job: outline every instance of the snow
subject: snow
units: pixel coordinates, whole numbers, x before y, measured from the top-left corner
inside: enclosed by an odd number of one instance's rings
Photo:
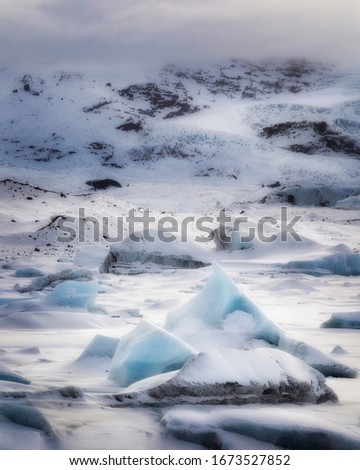
[[[93,268],[98,270],[102,263],[108,252],[108,249],[102,246],[92,245],[94,246],[88,246],[80,248],[75,255],[74,260],[74,265],[81,267],[88,268]]]
[[[341,200],[337,201],[336,206],[334,206],[338,209],[349,210],[359,210],[360,208],[360,196],[358,195],[356,196],[350,196]]]
[[[161,328],[143,320],[135,329],[125,336],[121,337],[112,361],[109,376],[112,379],[119,385],[123,387],[147,377],[180,368],[195,352],[193,349],[180,339]]]

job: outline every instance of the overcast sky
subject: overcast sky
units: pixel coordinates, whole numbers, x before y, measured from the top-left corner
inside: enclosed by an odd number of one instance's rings
[[[126,70],[139,68],[154,69],[166,63],[199,64],[230,58],[261,58],[281,56],[299,56],[333,62],[346,66],[353,64],[360,67],[360,0],[0,0],[0,66],[44,68],[96,69],[113,67]]]

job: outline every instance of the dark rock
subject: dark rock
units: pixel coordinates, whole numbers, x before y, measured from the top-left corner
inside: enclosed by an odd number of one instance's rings
[[[278,137],[287,137],[295,142],[289,144],[286,148],[292,152],[308,154],[323,153],[328,153],[330,151],[337,153],[341,153],[354,156],[360,156],[360,142],[331,128],[325,121],[317,121],[313,122],[303,121],[298,122],[284,122],[263,128],[260,134],[262,137],[275,139]],[[307,143],[296,142],[296,138],[300,138],[303,142],[304,135],[307,139]]]
[[[100,142],[93,142],[89,144],[89,147],[95,150],[104,150],[107,146],[107,144]]]
[[[107,100],[103,100],[96,104],[91,106],[85,107],[83,109],[84,112],[87,113],[95,111],[107,105],[112,104],[112,101]]]
[[[276,188],[281,186],[280,182],[278,181],[277,181],[274,183],[266,185],[270,188]]]
[[[129,121],[115,128],[118,130],[126,131],[133,131],[138,132],[144,129],[141,122],[139,121],[135,122],[131,121]]]
[[[92,180],[86,181],[86,184],[90,186],[94,189],[97,190],[101,190],[106,189],[110,187],[116,187],[121,188],[122,186],[118,181],[111,179],[102,179],[100,180]]]
[[[175,117],[179,117],[187,114],[191,114],[200,111],[200,108],[197,106],[193,107],[187,103],[182,103],[177,111],[174,111],[167,114],[163,119],[170,119]]]
[[[71,398],[75,399],[84,397],[83,396],[83,393],[81,389],[79,387],[73,386],[66,386],[62,388],[61,388],[58,390],[61,396],[65,398]]]

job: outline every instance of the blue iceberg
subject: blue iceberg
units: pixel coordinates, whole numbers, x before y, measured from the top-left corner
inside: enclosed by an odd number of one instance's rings
[[[109,378],[113,379],[118,385],[124,387],[142,379],[155,375],[179,369],[184,365],[189,358],[196,354],[196,351],[179,338],[159,327],[144,321],[142,321],[134,330],[121,338],[111,364]]]
[[[316,276],[327,275],[332,274],[344,276],[360,276],[360,253],[336,253],[331,255],[313,259],[305,260],[299,260],[291,261],[284,265],[284,268],[289,271],[295,271]]]
[[[98,286],[97,282],[87,282],[65,281],[57,285],[51,293],[47,295],[47,299],[49,302],[62,307],[67,307],[87,309],[89,311],[95,310],[95,300],[98,293]]]
[[[200,293],[184,305],[174,311],[169,313],[166,319],[165,328],[193,346],[198,346],[197,342],[208,336],[211,349],[224,346],[224,341],[233,340],[234,332],[238,335],[238,343],[230,345],[240,349],[253,346],[256,342],[281,349],[301,359],[322,373],[327,376],[344,377],[352,378],[357,376],[356,371],[336,361],[332,358],[313,347],[301,342],[288,338],[284,331],[264,315],[261,311],[245,294],[241,293],[235,284],[222,270],[218,265],[214,263],[212,273]],[[252,321],[252,327],[248,327],[250,317]],[[242,330],[246,324],[246,335]],[[216,335],[216,331],[222,334]]]

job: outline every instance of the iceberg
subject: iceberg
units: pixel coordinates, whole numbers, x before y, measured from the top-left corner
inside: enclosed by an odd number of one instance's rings
[[[149,233],[135,232],[123,241],[112,245],[100,268],[100,273],[129,274],[138,274],[162,268],[174,268],[191,269],[200,268],[209,265],[208,254],[202,250],[194,243],[187,241],[186,243],[177,238],[170,242],[166,240],[170,237],[174,237],[174,235],[165,231],[149,231]],[[153,237],[151,242],[149,237]]]
[[[24,384],[30,384],[31,382],[23,377],[11,371],[8,367],[1,363],[0,364],[0,381],[7,381]]]
[[[290,261],[283,266],[286,270],[300,272],[316,276],[327,275],[332,274],[344,276],[360,276],[360,253],[336,253],[331,255],[313,259]]]
[[[330,319],[322,323],[321,328],[337,328],[356,329],[360,329],[360,312],[341,312],[332,314]]]
[[[13,422],[20,425],[36,429],[43,432],[47,437],[52,438],[57,438],[49,422],[40,411],[36,408],[31,406],[15,404],[11,404],[5,403],[2,408],[2,412],[4,417]]]
[[[202,290],[192,299],[184,305],[168,314],[165,323],[165,328],[199,350],[212,349],[223,346],[227,343],[234,347],[241,349],[254,346],[259,342],[263,345],[274,346],[287,352],[303,360],[324,374],[339,377],[347,377],[352,378],[357,376],[356,371],[338,362],[310,345],[288,338],[283,330],[267,318],[253,302],[240,292],[236,285],[222,270],[218,265],[214,263],[212,273]]]
[[[195,350],[189,346],[183,341],[162,328],[144,321],[142,321],[135,329],[120,339],[115,353],[112,360],[109,376],[114,381],[120,386],[125,387],[144,378],[181,368],[189,358],[196,354]]]
[[[96,335],[84,350],[79,357],[76,362],[88,359],[101,358],[99,359],[107,358],[112,359],[116,351],[117,347],[119,343],[119,339],[102,335]]]
[[[261,407],[261,408],[201,411],[192,409],[169,410],[163,417],[161,421],[167,432],[182,440],[197,443],[207,448],[216,449],[230,449],[226,442],[230,432],[233,437],[239,436],[240,443],[241,436],[248,436],[259,441],[270,443],[283,449],[300,450],[360,450],[360,436],[346,429],[325,420],[308,416],[304,410],[296,411],[292,409]]]
[[[325,377],[302,361],[280,350],[269,348],[258,348],[251,350],[224,349],[200,354],[189,359],[181,370],[137,382],[114,397],[124,405],[141,406],[169,406],[186,403],[197,404],[229,404],[240,405],[254,403],[265,403],[269,404],[286,403],[321,403],[327,401],[337,401],[336,395],[325,383]]]
[[[91,282],[64,281],[56,286],[52,292],[47,295],[47,299],[49,302],[62,307],[67,307],[87,309],[88,311],[92,311],[96,309],[94,302],[98,293],[98,286],[97,282]]]
[[[44,273],[38,269],[33,267],[24,267],[16,269],[15,273],[15,277],[22,278],[31,278],[35,277],[44,276]]]
[[[278,327],[265,318],[260,310],[247,296],[240,292],[235,284],[216,263],[213,263],[213,268],[212,273],[201,292],[187,303],[167,315],[164,327],[175,334],[182,335],[192,330],[202,327],[220,328],[225,320],[235,312],[241,312],[250,315],[256,323],[261,324],[261,339],[265,339],[272,344],[278,343],[280,337],[281,331]]]
[[[58,273],[50,274],[46,276],[43,275],[35,278],[28,286],[20,287],[18,289],[21,293],[25,293],[34,291],[38,291],[42,290],[48,286],[55,286],[62,282],[71,280],[84,281],[92,280],[92,272],[87,269],[65,269]]]

